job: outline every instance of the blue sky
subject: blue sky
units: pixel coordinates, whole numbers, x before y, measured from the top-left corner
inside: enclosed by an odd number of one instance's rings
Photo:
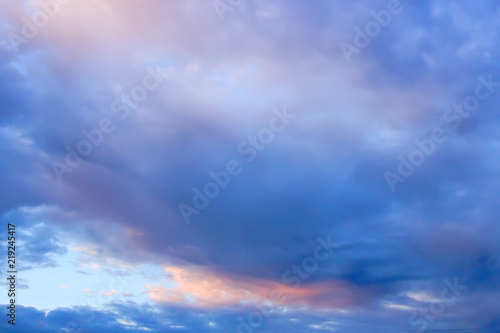
[[[500,101],[499,40],[500,5],[495,1],[435,1],[251,0],[182,1],[26,0],[0,3],[0,145],[1,155],[0,246],[7,248],[7,223],[17,225],[18,317],[15,329],[6,321],[7,292],[0,293],[2,331],[35,332],[379,332],[500,332],[500,266],[498,185],[500,144],[498,106]]]

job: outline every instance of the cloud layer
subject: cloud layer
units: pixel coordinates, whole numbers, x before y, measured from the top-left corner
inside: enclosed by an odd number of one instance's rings
[[[2,195],[0,205],[2,220],[15,222],[24,234],[21,261],[25,270],[65,268],[58,258],[78,250],[86,256],[84,263],[111,275],[147,263],[157,267],[154,279],[144,275],[139,292],[145,299],[127,300],[124,294],[137,295],[136,291],[100,287],[112,300],[95,310],[93,321],[82,320],[83,303],[67,308],[34,308],[25,303],[19,311],[25,332],[54,332],[75,321],[84,331],[223,332],[283,332],[463,330],[498,333],[500,325],[499,289],[500,269],[498,182],[500,76],[498,58],[499,5],[494,1],[473,2],[389,1],[214,1],[191,0],[181,1],[44,1],[46,8],[25,0],[0,4],[2,43],[0,49],[0,134]],[[242,169],[223,187],[212,176],[226,172],[232,160]],[[318,237],[334,244],[335,251],[325,261],[317,260]],[[285,110],[296,116],[277,132],[272,125],[277,110]],[[179,208],[182,203],[197,211],[187,224]],[[447,139],[425,151],[437,128]],[[473,108],[467,105],[477,93],[490,93]],[[342,42],[357,48],[346,60]],[[43,11],[51,13],[45,24],[36,21]],[[397,7],[387,24],[380,17]],[[465,286],[458,296],[448,284]],[[455,299],[443,301],[442,292],[445,288]],[[111,261],[127,263],[119,269]],[[368,29],[378,24],[378,33]],[[272,297],[277,289],[283,297]]]

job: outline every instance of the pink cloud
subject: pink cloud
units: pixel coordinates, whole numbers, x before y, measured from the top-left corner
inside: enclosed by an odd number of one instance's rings
[[[115,294],[115,292],[116,291],[112,290],[109,292],[107,292],[103,290],[101,290],[102,295],[105,296],[111,296]]]
[[[159,285],[154,286],[146,285],[147,292],[153,301],[171,303],[181,303],[196,307],[213,308],[223,306],[231,306],[241,303],[261,303],[269,301],[278,305],[289,305],[336,308],[351,304],[360,296],[359,290],[344,281],[331,281],[327,283],[295,287],[272,281],[262,280],[245,280],[237,279],[194,268],[189,269],[169,266],[164,268],[171,276],[172,281],[178,285],[172,288]],[[335,295],[335,297],[325,297],[325,295]]]

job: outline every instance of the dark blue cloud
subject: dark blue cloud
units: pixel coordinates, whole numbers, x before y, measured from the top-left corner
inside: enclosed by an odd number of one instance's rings
[[[126,5],[122,10],[109,6],[133,28],[127,38],[96,19],[97,37],[78,30],[75,38],[91,50],[77,55],[68,39],[51,39],[49,32],[28,45],[17,57],[5,47],[0,48],[0,96],[3,111],[0,115],[0,179],[5,190],[0,196],[0,213],[30,232],[23,235],[23,261],[26,268],[56,266],[55,257],[66,252],[58,233],[63,231],[100,246],[99,254],[139,262],[146,258],[158,264],[194,264],[233,279],[282,282],[282,273],[313,253],[316,238],[329,236],[341,246],[303,285],[318,285],[342,281],[360,293],[346,307],[347,312],[334,314],[336,323],[329,322],[330,313],[281,313],[269,319],[262,332],[350,331],[398,331],[412,328],[407,319],[413,310],[429,304],[407,296],[408,291],[426,289],[439,293],[443,279],[458,279],[468,287],[465,297],[447,308],[447,315],[428,327],[437,330],[468,328],[483,332],[498,332],[500,311],[496,301],[500,279],[498,236],[498,113],[499,91],[493,94],[455,131],[442,118],[448,107],[475,91],[478,76],[491,74],[498,82],[498,4],[493,1],[453,3],[401,1],[404,10],[347,64],[337,44],[352,40],[355,26],[362,27],[372,19],[369,11],[385,9],[386,1],[358,3],[343,1],[250,1],[221,23],[211,7],[197,1],[190,12],[180,5],[152,4],[132,15]],[[182,326],[189,332],[234,330],[239,315],[247,315],[248,308],[207,310],[176,307],[158,309],[136,304],[114,304],[111,311],[98,311],[92,323],[82,327],[83,331],[115,332],[135,330],[116,321],[125,318],[156,332],[176,331],[165,325]],[[128,119],[120,120],[110,107],[116,98],[142,81],[146,66],[159,62],[174,66],[179,75],[154,91]],[[84,137],[81,131],[93,129],[104,116],[112,119],[116,127],[84,162],[59,183],[51,166],[52,161],[65,162],[67,146],[75,147]],[[436,127],[445,129],[449,138],[392,193],[383,175],[398,168],[400,154],[406,157],[416,148],[414,139],[424,139]],[[208,173],[222,170],[231,159],[239,161],[243,171],[187,225],[178,210],[179,203],[192,204],[194,187],[201,189],[211,179]],[[285,104],[297,117],[250,163],[238,151],[239,144],[269,124],[272,109]],[[26,317],[20,332],[55,332],[71,321],[82,324],[81,308],[53,310],[47,314],[33,308],[20,307],[20,320]],[[51,207],[56,211],[27,218],[21,207]],[[323,305],[336,296],[329,290],[315,299]],[[125,230],[136,230],[141,236],[109,237]],[[16,22],[6,10],[5,16],[13,28]],[[184,19],[177,30],[175,17]],[[219,326],[207,329],[210,320]]]

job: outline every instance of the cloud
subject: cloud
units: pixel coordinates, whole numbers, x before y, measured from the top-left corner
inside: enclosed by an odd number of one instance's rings
[[[101,294],[104,296],[111,296],[115,294],[115,292],[116,291],[112,290],[108,292],[107,292],[103,290],[101,290]]]
[[[128,303],[112,305],[119,313],[99,311],[89,330],[102,332],[134,329],[204,331],[212,321],[211,330],[230,331],[250,310],[249,303],[263,304],[271,291],[277,288],[289,297],[262,330],[370,331],[375,327],[408,331],[411,312],[437,300],[444,280],[457,278],[469,288],[429,329],[472,328],[486,332],[498,329],[499,235],[498,224],[498,113],[499,91],[491,95],[421,166],[392,193],[384,180],[384,171],[398,169],[399,156],[406,157],[417,148],[415,142],[442,124],[447,110],[475,90],[478,75],[490,75],[498,82],[498,5],[495,1],[451,3],[401,1],[403,10],[347,64],[338,44],[354,41],[356,29],[374,20],[372,12],[387,8],[387,1],[248,1],[221,21],[209,1],[158,2],[125,0],[116,4],[95,0],[67,3],[16,55],[6,39],[0,45],[0,94],[3,111],[0,116],[0,178],[5,189],[0,196],[1,219],[18,227],[21,269],[28,270],[61,266],[69,247],[81,253],[82,277],[102,272],[124,277],[131,266],[146,262],[165,268],[163,281],[140,281],[155,307]],[[232,158],[242,162],[244,173],[232,181],[188,227],[183,221],[177,205],[192,202],[193,189],[211,181],[210,172],[219,172]],[[282,274],[314,252],[315,238],[328,236],[341,245],[335,255],[293,291],[283,285]],[[251,164],[238,151],[238,145],[268,126],[273,109],[283,106],[298,116]],[[67,163],[68,155],[103,118],[111,119],[116,128],[59,183],[51,163]],[[112,103],[143,83],[148,67],[174,68],[173,75],[134,107],[123,102],[119,113]],[[19,308],[33,319],[24,331],[52,332],[77,319],[77,309],[55,309],[45,314],[35,308]],[[1,3],[1,34],[22,30],[22,18],[31,12],[27,1]],[[111,297],[115,292],[104,286],[100,294]],[[123,109],[131,115],[120,120]]]
[[[169,277],[169,284],[175,284],[171,287],[145,285],[146,291],[151,299],[156,302],[178,304],[198,308],[217,308],[231,306],[235,306],[239,304],[257,304],[272,303],[276,306],[301,306],[334,308],[354,303],[351,298],[356,294],[356,290],[350,290],[350,286],[340,281],[331,281],[327,284],[322,284],[303,287],[281,283],[277,283],[266,281],[237,279],[218,275],[203,270],[173,267],[164,267]]]

